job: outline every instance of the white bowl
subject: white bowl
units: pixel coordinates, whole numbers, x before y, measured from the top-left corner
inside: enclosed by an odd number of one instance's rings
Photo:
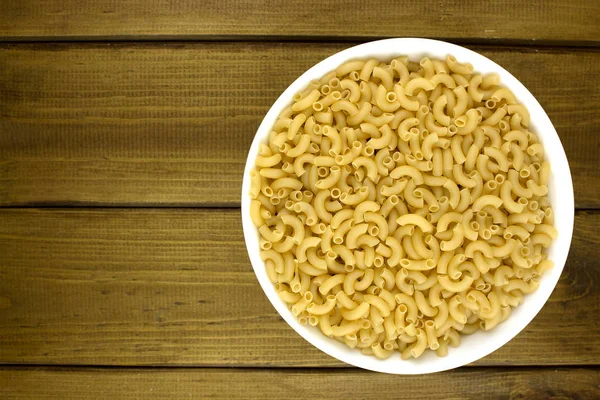
[[[463,47],[440,41],[415,38],[398,38],[370,42],[347,49],[331,56],[309,69],[291,84],[274,103],[259,127],[250,149],[243,177],[242,192],[242,223],[248,254],[259,282],[270,301],[286,322],[301,336],[320,350],[346,363],[369,370],[397,374],[422,374],[447,370],[468,364],[488,355],[502,346],[522,331],[541,309],[556,286],[565,264],[571,241],[574,218],[574,199],[572,181],[566,155],[556,131],[549,118],[539,103],[523,84],[498,64],[479,54]],[[411,60],[417,60],[424,56],[443,60],[449,53],[459,61],[472,63],[475,71],[481,73],[499,73],[502,84],[512,90],[520,102],[529,110],[531,117],[530,127],[539,137],[545,148],[545,155],[552,168],[548,195],[555,214],[555,225],[560,235],[549,250],[549,258],[555,262],[554,268],[543,275],[539,289],[526,297],[524,303],[514,309],[508,319],[490,331],[461,336],[461,345],[457,348],[449,348],[448,356],[440,358],[431,350],[418,359],[402,360],[398,352],[387,360],[380,360],[372,356],[364,355],[358,351],[323,335],[317,327],[301,325],[277,294],[265,271],[264,264],[259,255],[258,233],[250,218],[249,175],[258,154],[259,144],[266,143],[269,132],[281,111],[292,102],[293,95],[306,87],[312,79],[318,79],[348,60],[373,57],[387,61],[399,55],[408,55]]]

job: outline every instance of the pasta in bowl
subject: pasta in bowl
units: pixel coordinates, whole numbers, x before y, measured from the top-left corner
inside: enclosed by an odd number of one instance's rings
[[[242,189],[242,220],[250,260],[264,292],[281,315],[299,334],[321,350],[345,362],[374,371],[403,374],[436,372],[467,364],[489,354],[518,334],[537,314],[556,285],[567,256],[573,225],[573,190],[567,160],[555,130],[540,105],[521,83],[491,60],[464,48],[439,41],[420,39],[390,39],[357,46],[334,55],[307,71],[281,95],[260,125],[248,157]]]

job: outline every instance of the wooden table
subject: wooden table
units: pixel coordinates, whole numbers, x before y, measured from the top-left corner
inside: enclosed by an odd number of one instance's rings
[[[600,398],[600,111],[600,2],[593,0],[508,1],[361,2],[353,5],[326,0],[299,2],[264,1],[119,0],[24,0],[0,2],[0,339],[0,398],[97,398],[101,399],[198,398],[250,399],[331,397],[336,398]],[[572,249],[561,281],[543,310],[521,334],[501,349],[470,366],[434,375],[406,377],[377,374],[349,367],[313,348],[290,329],[268,302],[254,276],[244,247],[239,208],[242,171],[249,145],[261,119],[278,95],[300,74],[319,60],[356,43],[395,35],[440,38],[470,47],[506,67],[532,91],[554,122],[571,163],[577,208]]]

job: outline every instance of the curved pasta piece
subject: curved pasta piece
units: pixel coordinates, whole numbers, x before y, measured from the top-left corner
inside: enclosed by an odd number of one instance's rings
[[[399,293],[394,295],[394,297],[399,306],[403,304],[406,308],[406,312],[405,319],[409,324],[414,324],[417,320],[418,312],[418,308],[416,303],[413,297],[403,293]]]
[[[381,240],[385,240],[388,236],[389,232],[388,224],[385,218],[379,214],[374,212],[368,212],[364,214],[364,220],[369,223],[375,223],[379,229],[379,233],[378,235]]]
[[[319,180],[314,184],[317,188],[322,190],[331,188],[339,182],[341,174],[341,169],[338,165],[330,167],[328,177]]]
[[[320,246],[321,238],[315,237],[310,237],[304,239],[297,247],[295,254],[296,254],[296,258],[300,263],[308,261],[307,260],[306,250],[311,247],[315,247]]]
[[[476,74],[478,75],[473,76],[469,82],[468,91],[469,96],[476,102],[480,102],[482,101],[484,96],[482,92],[480,91],[479,86],[482,82],[483,78],[480,74]]]
[[[476,109],[469,109],[465,114],[460,116],[455,119],[455,123],[457,127],[457,133],[461,135],[467,135],[471,133],[476,129],[480,119],[480,116]]]
[[[416,168],[412,166],[407,165],[403,165],[396,168],[390,172],[390,176],[394,179],[398,179],[404,176],[406,176],[412,179],[417,186],[423,184],[423,173]]]
[[[468,244],[465,249],[465,256],[472,258],[476,251],[481,252],[485,256],[490,258],[495,257],[493,254],[493,250],[491,246],[487,242],[480,240],[476,240]]]
[[[397,94],[394,92],[387,92],[392,88],[388,89],[383,85],[379,85],[375,93],[375,101],[378,108],[385,112],[394,112],[401,107],[401,103],[397,99]]]
[[[307,95],[303,98],[295,102],[292,106],[292,111],[297,112],[302,111],[309,108],[322,96],[318,89],[314,89]]]
[[[352,161],[352,165],[355,169],[359,169],[360,167],[364,167],[367,172],[367,176],[373,181],[377,180],[378,173],[377,166],[374,160],[370,158],[364,156],[360,156]]]
[[[297,217],[293,215],[289,214],[285,214],[281,216],[281,218],[284,224],[292,227],[293,233],[291,237],[293,241],[296,245],[300,244],[304,239],[305,235],[305,230],[304,225],[301,220]]]
[[[310,204],[304,201],[301,201],[294,204],[293,208],[296,213],[303,213],[306,217],[305,221],[306,225],[311,226],[315,225],[319,221],[314,207]]]
[[[404,87],[405,91],[408,96],[412,96],[416,90],[420,89],[426,91],[430,91],[435,89],[435,85],[429,80],[425,78],[420,77],[408,81]]]
[[[379,132],[381,132],[381,136],[377,138],[372,138],[367,141],[367,146],[371,146],[375,150],[383,149],[385,147],[390,143],[392,139],[393,133],[391,129],[387,123],[379,128]]]
[[[473,211],[476,212],[480,211],[487,206],[491,206],[497,209],[501,207],[503,203],[503,201],[500,197],[492,195],[484,195],[475,200],[472,207]]]
[[[450,55],[448,55],[446,59],[446,64],[447,62],[448,67],[452,72],[463,75],[469,75],[474,72],[473,71],[473,66],[469,63],[462,64],[458,62],[454,56]]]
[[[452,89],[456,88],[456,83],[452,77],[449,74],[441,72],[443,73],[438,73],[430,77],[429,79],[436,87],[441,84],[445,86],[450,89]]]
[[[440,242],[440,249],[443,251],[451,251],[456,249],[462,245],[464,238],[464,234],[463,230],[462,225],[458,224],[453,228],[453,234],[451,240],[444,240]]]
[[[451,118],[443,112],[445,108],[448,103],[448,99],[446,95],[442,95],[436,99],[433,105],[432,109],[432,113],[436,121],[442,125],[446,127],[450,125]]]
[[[493,147],[484,147],[484,153],[485,155],[494,159],[498,165],[499,169],[504,172],[507,172],[509,167],[509,162],[507,156],[502,152],[498,149]]]
[[[502,199],[504,207],[510,212],[514,214],[517,213],[521,213],[523,210],[523,205],[514,201],[511,194],[512,192],[512,183],[508,180],[502,184],[500,192],[500,198]]]
[[[400,259],[400,266],[410,271],[423,271],[430,270],[436,267],[436,262],[432,259],[418,260],[404,259]]]
[[[454,209],[458,206],[460,199],[460,192],[456,183],[449,179],[444,183],[443,187],[448,190],[449,194],[449,198],[448,196],[450,207]]]
[[[464,276],[462,280],[458,281],[452,281],[448,276],[444,275],[438,276],[438,280],[440,284],[443,288],[449,292],[456,293],[462,292],[468,289],[475,280],[470,276]]]
[[[457,223],[461,222],[462,218],[462,215],[457,212],[451,212],[444,214],[438,221],[438,222],[436,227],[437,233],[446,231],[450,223]]]
[[[377,309],[383,318],[389,316],[391,311],[389,305],[380,297],[372,295],[364,295],[364,301],[373,307],[377,308]]]
[[[415,117],[410,117],[412,118],[407,118],[403,120],[400,124],[398,128],[398,134],[402,140],[407,141],[413,136],[412,130],[419,124],[419,119]]]
[[[433,229],[433,225],[423,217],[417,214],[406,214],[399,217],[396,221],[400,226],[409,225],[413,225],[417,226],[424,232],[431,232]]]

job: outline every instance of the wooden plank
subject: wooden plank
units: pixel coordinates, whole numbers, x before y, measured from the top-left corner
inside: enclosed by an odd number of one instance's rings
[[[5,209],[0,211],[0,362],[32,364],[247,366],[339,366],[343,364],[320,352],[302,339],[282,320],[263,294],[247,258],[237,210],[145,209]],[[482,360],[476,365],[596,365],[600,359],[600,278],[599,213],[578,212],[576,219],[575,235],[566,269],[549,302],[526,330],[504,347]]]
[[[575,0],[568,2],[557,0],[536,0],[525,4],[511,0],[492,0],[484,2],[467,3],[456,0],[430,2],[390,1],[361,3],[359,7],[352,3],[346,4],[328,0],[300,2],[210,0],[200,3],[188,0],[165,1],[161,0],[134,1],[100,0],[88,4],[75,0],[24,0],[17,2],[3,2],[0,13],[4,17],[0,23],[0,40],[79,39],[97,40],[111,38],[138,40],[152,38],[194,39],[244,37],[301,37],[364,38],[399,36],[451,38],[468,40],[479,39],[497,40],[506,39],[525,41],[568,41],[576,43],[591,44],[600,41],[597,16],[600,11],[598,3],[593,0]]]
[[[336,44],[214,44],[168,44],[8,45],[0,46],[0,150],[0,205],[50,205],[203,206],[207,205],[238,206],[243,167],[249,146],[262,117],[282,91],[298,76],[316,62],[347,46]],[[576,206],[584,208],[600,208],[600,133],[599,128],[600,94],[592,84],[600,73],[600,52],[473,47],[513,72],[534,93],[552,118],[569,157],[575,184]]]
[[[526,399],[541,398],[564,399],[591,399],[600,397],[600,370],[588,368],[497,369],[489,368],[464,368],[436,374],[413,376],[399,376],[373,373],[356,369],[319,370],[289,369],[190,369],[186,368],[168,369],[161,368],[139,369],[51,368],[17,368],[5,367],[0,369],[0,379],[5,382],[3,399],[21,399],[179,399],[183,398],[240,399],[244,400],[277,398],[296,399],[314,399],[318,398],[339,399],[358,398],[366,400],[377,400],[389,398],[442,398]]]

